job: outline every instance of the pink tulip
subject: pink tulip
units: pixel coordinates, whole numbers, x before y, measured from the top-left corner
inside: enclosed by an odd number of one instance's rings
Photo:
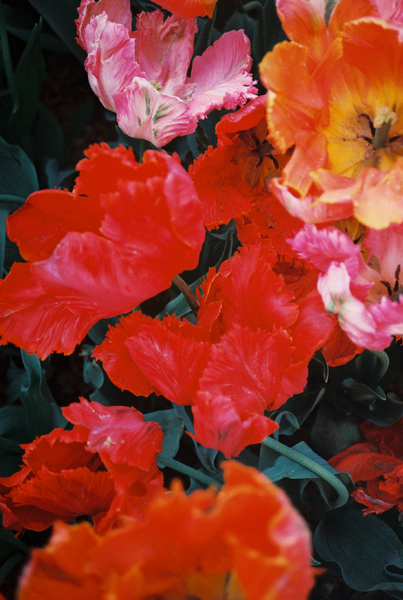
[[[256,96],[257,91],[249,71],[251,65],[250,44],[243,31],[233,31],[226,33],[201,56],[197,56],[193,61],[190,78],[187,74],[193,53],[194,36],[197,30],[196,19],[187,19],[171,16],[164,21],[163,13],[158,10],[151,13],[142,12],[137,18],[137,28],[135,32],[131,31],[131,17],[129,0],[122,0],[117,8],[114,0],[82,0],[79,10],[80,16],[77,22],[78,41],[88,54],[85,65],[88,74],[90,86],[106,108],[117,113],[118,123],[123,132],[132,137],[148,140],[158,147],[163,146],[176,137],[193,133],[197,126],[197,121],[213,110],[222,108],[233,109]]]

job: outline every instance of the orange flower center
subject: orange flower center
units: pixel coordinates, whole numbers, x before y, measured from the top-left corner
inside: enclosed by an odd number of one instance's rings
[[[318,129],[327,137],[328,145],[329,169],[338,174],[347,176],[356,177],[363,167],[374,167],[383,171],[389,169],[403,154],[403,105],[401,92],[397,86],[391,86],[380,95],[379,90],[371,89],[368,85],[363,75],[356,70],[350,69],[337,79],[331,91],[329,101],[329,119],[327,124]]]

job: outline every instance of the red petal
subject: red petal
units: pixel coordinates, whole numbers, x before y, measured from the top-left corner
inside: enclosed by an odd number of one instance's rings
[[[238,455],[248,445],[261,442],[278,428],[277,424],[261,414],[254,412],[239,411],[232,399],[227,396],[218,395],[214,396],[207,392],[199,392],[196,404],[193,408],[195,431],[195,439],[204,446],[220,450],[228,458]]]
[[[71,422],[87,427],[90,431],[88,438],[87,448],[93,452],[98,452],[101,456],[103,462],[122,463],[132,466],[136,466],[147,472],[155,464],[157,452],[161,452],[163,436],[160,426],[153,422],[145,422],[143,415],[137,409],[120,406],[106,407],[96,402],[89,402],[81,397],[80,403],[75,403],[63,408],[63,414]]]

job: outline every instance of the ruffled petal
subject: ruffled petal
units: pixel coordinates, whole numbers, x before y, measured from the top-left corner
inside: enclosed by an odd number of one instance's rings
[[[161,321],[155,320],[140,326],[138,332],[127,339],[126,345],[134,362],[160,393],[173,402],[183,405],[194,404],[200,378],[207,363],[210,345],[207,341],[199,338],[208,338],[201,329],[187,322],[179,322],[180,327],[178,331],[170,331],[171,316]]]
[[[155,85],[158,90],[165,96],[175,96],[186,100],[192,89],[186,82],[187,73],[193,53],[194,37],[197,30],[196,19],[179,19],[173,16],[164,19],[162,11],[142,12],[137,18],[137,28],[133,35],[136,45],[136,60],[146,79]]]
[[[220,450],[226,458],[238,456],[243,449],[249,445],[262,442],[267,436],[272,434],[279,427],[276,423],[263,415],[255,412],[248,413],[244,411],[239,411],[233,402],[232,398],[224,396],[213,396],[207,392],[199,392],[196,404],[193,408],[195,432],[195,439],[200,442],[203,446]]]
[[[71,422],[89,429],[87,448],[92,452],[99,453],[104,462],[121,463],[130,466],[135,466],[147,472],[155,464],[156,454],[162,450],[163,433],[159,425],[151,421],[145,422],[143,415],[137,409],[119,406],[106,407],[96,402],[90,402],[80,397],[80,403],[75,403],[63,408],[63,414]]]
[[[44,358],[53,351],[71,353],[92,325],[101,319],[128,312],[142,302],[169,287],[174,276],[183,270],[195,268],[205,235],[201,214],[201,204],[190,177],[180,164],[179,160],[164,153],[147,151],[141,166],[135,161],[132,152],[120,149],[116,153],[104,145],[89,151],[89,160],[81,161],[81,172],[77,186],[81,193],[94,191],[94,198],[83,200],[83,204],[92,207],[94,213],[77,226],[78,231],[68,231],[56,245],[48,258],[30,263],[14,264],[6,279],[0,283],[0,333],[3,343],[10,341]],[[28,209],[23,209],[13,218],[11,228],[22,247],[30,254],[32,244],[31,233],[24,223],[26,210],[34,212],[40,224],[42,218],[37,209],[28,203]],[[72,202],[71,211],[79,209],[77,197],[66,192],[62,197],[62,209],[53,213],[68,213],[68,200]],[[44,240],[42,246],[48,252],[64,231],[63,227],[50,241]],[[45,199],[42,203],[49,213],[47,193],[41,192],[33,198]],[[120,162],[120,168],[112,172],[107,163],[108,156],[112,156],[111,166]],[[53,216],[45,216],[47,231],[51,227]],[[101,215],[102,220],[98,233],[87,230],[95,228]],[[101,182],[106,180],[105,190],[102,194]],[[72,228],[76,218],[72,216],[69,220]],[[39,235],[37,225],[33,234],[34,238]],[[89,166],[93,157],[95,165]],[[25,232],[27,240],[22,239]]]
[[[179,98],[165,95],[157,91],[154,86],[145,79],[136,77],[128,87],[114,94],[114,101],[116,109],[118,123],[123,132],[128,136],[147,140],[158,147],[164,146],[175,137],[193,133],[197,125],[197,120],[188,104]]]
[[[85,67],[87,71],[90,86],[104,106],[111,111],[115,111],[114,95],[131,83],[134,77],[142,76],[142,72],[135,59],[135,41],[130,37],[129,32],[125,26],[109,20],[105,12],[92,18],[84,31],[85,47],[87,48],[88,56],[85,62]]]
[[[278,404],[277,400],[281,379],[286,368],[292,363],[293,347],[293,341],[284,330],[276,333],[259,330],[253,331],[249,328],[234,325],[227,333],[222,336],[220,343],[211,348],[209,360],[200,381],[199,390],[203,392],[207,392],[213,397],[220,395],[230,398],[240,414],[259,413],[276,408]],[[304,374],[302,387],[306,382],[306,372]],[[294,394],[302,391],[296,388]]]
[[[112,382],[122,390],[127,390],[138,396],[148,396],[153,393],[159,394],[159,390],[155,388],[133,360],[126,342],[129,337],[136,334],[141,325],[152,320],[151,318],[143,315],[139,310],[121,319],[115,328],[110,327],[107,336],[101,345],[95,347],[93,355],[97,360],[101,360],[104,368]]]
[[[252,74],[248,73],[251,65],[250,50],[250,42],[241,29],[240,31],[231,31],[224,34],[200,56],[196,56],[193,62],[191,75],[189,83],[195,86],[189,105],[192,114],[198,118],[204,118],[212,109],[222,108],[233,109],[244,104],[247,100],[255,97],[257,90],[253,84]]]
[[[107,15],[109,20],[113,22],[122,24],[129,32],[131,29],[132,19],[130,9],[130,0],[120,0],[118,3],[113,0],[82,0],[78,9],[79,17],[75,22],[77,27],[77,32],[78,36],[77,40],[80,45],[88,52],[85,41],[84,32],[92,17],[102,14],[104,11]]]

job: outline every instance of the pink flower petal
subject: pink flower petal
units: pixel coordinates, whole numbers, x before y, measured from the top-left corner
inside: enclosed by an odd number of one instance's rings
[[[79,8],[78,9],[79,17],[76,21],[77,31],[78,36],[77,41],[88,53],[88,50],[85,39],[84,32],[92,17],[99,15],[104,12],[106,13],[109,21],[122,24],[129,31],[131,31],[132,19],[130,8],[130,0],[119,0],[119,2],[112,0],[82,0]]]
[[[123,132],[131,137],[148,140],[158,147],[162,147],[174,138],[181,135],[186,135],[194,132],[197,125],[197,118],[192,114],[189,104],[179,98],[165,95],[159,92],[145,78],[135,77],[131,85],[123,90],[114,94],[114,98],[118,123]]]
[[[135,41],[129,37],[129,31],[122,25],[109,21],[105,12],[100,15],[93,17],[85,29],[84,34],[88,55],[85,64],[88,75],[89,83],[92,89],[104,106],[111,111],[115,111],[113,94],[131,83],[134,77],[143,75],[135,59]]]
[[[350,287],[351,279],[349,275],[345,264],[332,262],[325,275],[320,275],[317,284],[318,290],[322,297],[323,302],[327,311],[331,313],[339,313],[340,310],[343,304],[352,298]]]
[[[352,295],[349,285],[350,281],[345,264],[333,263],[325,275],[319,277],[318,288],[327,310],[332,313],[338,313],[340,326],[356,345],[372,350],[382,350],[388,347],[392,340],[392,335],[403,333],[403,306],[398,303],[394,303],[384,296],[379,304],[372,304],[367,308],[364,303]]]
[[[354,213],[354,208],[352,200],[349,197],[346,201],[335,204],[325,204],[317,202],[319,196],[315,195],[309,195],[304,198],[297,197],[287,186],[282,184],[280,179],[275,178],[270,181],[269,189],[292,216],[299,218],[307,223],[323,223],[351,217]]]
[[[133,35],[136,45],[136,60],[147,81],[156,83],[159,91],[166,95],[176,96],[184,100],[191,95],[192,87],[186,83],[187,73],[193,53],[194,37],[197,30],[196,19],[180,19],[172,16],[165,19],[162,12],[157,10],[151,13],[142,12],[137,18],[137,30]]]
[[[250,51],[250,42],[241,29],[240,31],[229,31],[218,39],[213,46],[207,49],[202,56],[198,56],[194,59],[189,83],[194,84],[193,96],[189,103],[192,113],[198,118],[204,118],[206,114],[215,109],[224,107],[228,109],[233,109],[240,105],[242,106],[247,100],[255,97],[257,90],[253,84],[252,76],[249,72],[252,60],[249,55]]]
[[[351,239],[337,228],[332,226],[319,230],[312,224],[304,226],[293,239],[288,240],[293,249],[298,253],[299,257],[312,263],[320,270],[324,272],[328,269],[332,262],[344,262],[350,277],[354,277],[358,274],[359,270],[364,264],[361,254],[359,245],[355,245]]]

